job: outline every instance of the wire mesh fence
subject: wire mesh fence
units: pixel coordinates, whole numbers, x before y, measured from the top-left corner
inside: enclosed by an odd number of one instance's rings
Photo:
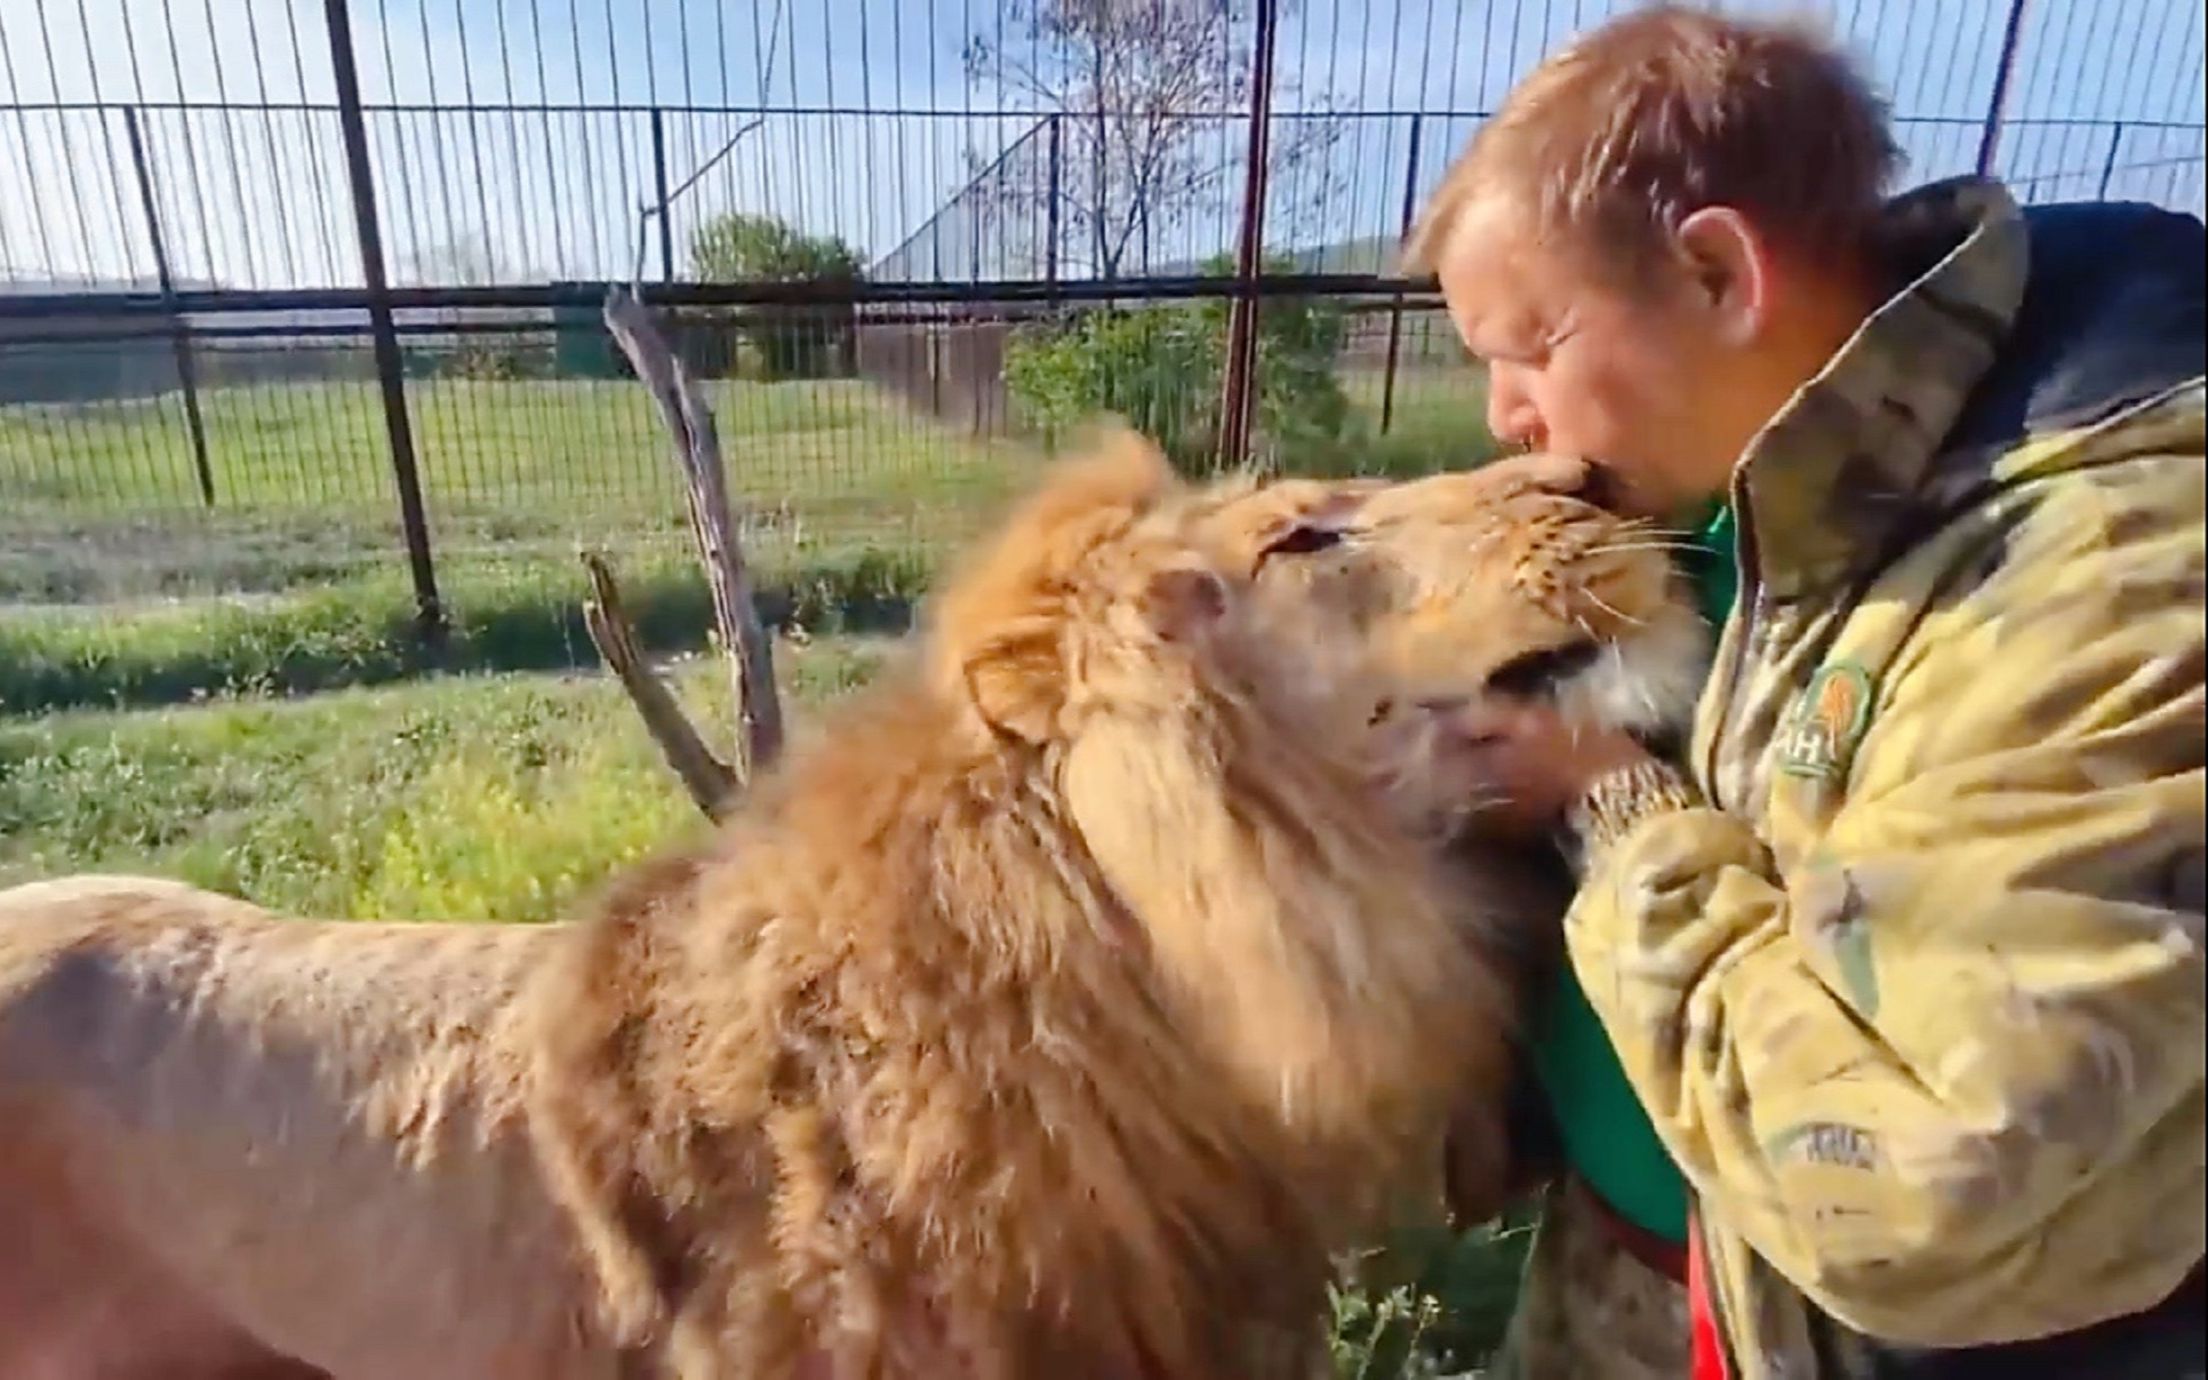
[[[1627,7],[1595,0],[1373,0],[812,0],[21,0],[0,16],[0,602],[71,603],[159,594],[273,591],[399,574],[493,562],[567,569],[577,540],[676,550],[684,509],[655,417],[597,318],[606,284],[635,282],[664,311],[714,404],[744,520],[766,566],[808,569],[955,541],[1017,485],[1053,432],[1066,369],[1113,368],[1112,397],[1199,451],[1229,430],[1235,302],[1246,301],[1258,363],[1247,394],[1260,448],[1288,465],[1401,470],[1464,463],[1485,453],[1480,385],[1423,285],[1396,280],[1391,259],[1406,218],[1510,83],[1567,36]],[[2064,6],[2015,0],[1860,0],[1823,13],[1890,97],[1911,181],[1991,167],[2027,199],[2139,198],[2199,213],[2203,200],[2202,15],[2182,0]],[[1265,110],[1263,176],[1252,179],[1253,106]]]

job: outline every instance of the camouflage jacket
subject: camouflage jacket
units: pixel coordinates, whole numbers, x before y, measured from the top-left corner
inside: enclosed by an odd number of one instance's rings
[[[1584,884],[1566,925],[1570,958],[1636,1089],[1693,1188],[1719,1326],[1740,1378],[1951,1374],[1941,1356],[2019,1356],[1988,1374],[2039,1375],[2013,1348],[2169,1304],[2204,1253],[2204,1116],[2204,621],[2203,226],[2194,219],[2135,205],[2019,209],[1997,185],[1964,179],[1897,200],[1896,237],[1922,266],[1755,441],[1734,480],[1742,587],[1700,707],[1690,772],[1642,765],[1595,783],[1575,810]],[[2065,1374],[2190,1375],[2138,1354]]]

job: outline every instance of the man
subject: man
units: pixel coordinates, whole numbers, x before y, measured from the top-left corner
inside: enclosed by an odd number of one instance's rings
[[[1739,583],[1684,771],[1622,739],[1574,740],[1547,713],[1501,712],[1478,725],[1492,775],[1527,821],[1556,821],[1583,867],[1564,941],[1580,990],[1687,1188],[1696,1373],[1740,1377],[2162,1377],[2202,1374],[2204,1202],[2204,640],[2203,228],[2199,220],[2130,204],[2020,209],[1996,183],[1964,178],[1882,201],[1897,156],[1877,104],[1841,58],[1793,30],[1659,7],[1598,28],[1528,77],[1452,168],[1406,246],[1409,272],[1435,272],[1461,337],[1489,369],[1489,416],[1498,438],[1592,461],[1608,501],[1681,524],[1729,518]]]

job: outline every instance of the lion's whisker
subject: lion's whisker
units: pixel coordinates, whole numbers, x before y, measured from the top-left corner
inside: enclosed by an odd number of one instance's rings
[[[1631,616],[1616,608],[1603,599],[1591,589],[1581,591],[1587,599],[1615,619],[1634,627],[1645,626],[1645,620]]]
[[[1659,539],[1651,538],[1644,540],[1610,542],[1591,547],[1587,553],[1590,557],[1595,556],[1651,551],[1684,552],[1701,551],[1707,549],[1700,544],[1686,539]]]

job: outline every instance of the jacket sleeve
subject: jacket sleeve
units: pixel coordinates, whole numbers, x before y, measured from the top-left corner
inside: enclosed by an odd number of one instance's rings
[[[1566,933],[1569,954],[1628,1074],[1709,1213],[1833,1316],[1869,1334],[1921,1345],[1964,1345],[2039,1335],[2146,1308],[2169,1294],[2200,1256],[2203,1234],[2203,998],[2204,681],[2201,492],[2197,477],[2137,494],[2084,478],[2010,530],[2005,558],[1964,596],[1927,600],[1878,693],[1876,716],[1856,751],[1848,796],[1784,874],[1747,824],[1709,808],[1669,769],[1644,766],[1595,784],[1574,814],[1587,860]]]

